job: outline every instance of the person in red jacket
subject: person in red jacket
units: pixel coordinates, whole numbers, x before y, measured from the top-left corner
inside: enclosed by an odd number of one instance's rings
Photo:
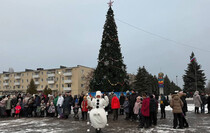
[[[146,127],[144,128],[149,128],[149,123],[150,117],[149,119],[150,113],[150,109],[149,111],[150,105],[150,98],[148,97],[147,96],[145,93],[142,95],[143,99],[141,111],[142,117],[141,128]]]
[[[119,100],[115,94],[114,95],[113,99],[112,97],[111,108],[113,109],[113,113],[114,117],[113,120],[117,120],[118,118],[118,109],[120,108],[120,104]]]
[[[88,104],[86,95],[85,97],[84,95],[83,100],[81,104],[82,112],[82,120],[87,120]]]

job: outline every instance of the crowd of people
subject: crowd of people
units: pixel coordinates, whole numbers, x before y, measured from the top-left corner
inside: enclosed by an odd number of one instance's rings
[[[156,126],[157,122],[158,106],[160,107],[160,119],[165,119],[166,117],[165,106],[171,106],[174,118],[173,123],[173,128],[181,128],[179,129],[190,127],[186,119],[187,106],[186,97],[186,93],[182,92],[175,93],[170,95],[170,97],[162,95],[160,96],[152,94],[144,93],[139,94],[132,90],[131,93],[129,92],[124,95],[122,92],[119,98],[113,92],[109,94],[103,93],[102,97],[108,96],[109,102],[108,106],[105,107],[105,111],[112,115],[114,121],[118,121],[118,115],[125,115],[125,120],[134,121],[140,122],[138,128],[148,128],[152,126]],[[79,119],[86,120],[88,119],[88,113],[86,113],[92,109],[88,104],[87,98],[90,97],[88,94],[82,94],[78,96],[76,94],[73,98],[70,92],[70,93],[49,95],[47,96],[43,94],[37,94],[33,95],[27,94],[7,95],[0,98],[0,117],[55,117],[60,118],[67,119],[72,111],[74,119],[79,120]],[[208,113],[210,113],[210,93],[208,97],[202,92],[200,96],[198,91],[196,91],[193,97],[194,102],[195,106],[195,114],[199,113],[199,108],[201,108],[201,113],[205,113],[205,105],[208,104]],[[107,119],[109,116],[107,114]],[[81,115],[78,113],[81,112]]]

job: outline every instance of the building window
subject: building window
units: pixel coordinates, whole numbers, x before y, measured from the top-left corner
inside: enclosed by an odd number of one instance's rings
[[[40,80],[43,82],[43,79]]]
[[[28,78],[27,81],[28,83]]]
[[[84,86],[84,84],[81,84],[82,89]]]
[[[62,87],[64,87],[64,84],[62,84]]]
[[[43,88],[43,85],[41,85],[41,88]]]
[[[71,87],[71,84],[67,84],[68,87]]]
[[[81,70],[81,73],[84,74],[84,70]]]
[[[42,74],[43,76],[43,71]]]
[[[66,78],[69,80],[71,80],[71,77]]]
[[[22,80],[22,84],[24,81],[25,80]]]
[[[21,75],[24,76],[24,74]]]
[[[15,89],[15,86],[13,86],[13,89]]]
[[[64,80],[64,77],[62,77],[62,80]]]
[[[22,90],[23,88],[25,86],[22,86]]]
[[[56,84],[56,88],[58,88],[58,84]]]

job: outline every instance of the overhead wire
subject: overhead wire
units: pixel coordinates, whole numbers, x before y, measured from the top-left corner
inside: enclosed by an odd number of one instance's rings
[[[155,36],[162,39],[169,41],[182,46],[188,47],[202,51],[206,52],[210,52],[210,50],[203,49],[189,45],[181,42],[175,41],[177,40],[170,39],[160,35],[153,33],[138,27],[128,23],[117,18],[115,18],[116,20],[133,28],[144,32],[153,36]]]

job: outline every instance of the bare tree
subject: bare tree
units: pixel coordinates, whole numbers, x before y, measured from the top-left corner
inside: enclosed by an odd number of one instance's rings
[[[90,82],[91,81],[93,77],[94,71],[89,72],[87,75],[83,75],[85,76],[83,77],[85,82],[84,85],[86,91],[89,92],[90,88],[89,86]]]

